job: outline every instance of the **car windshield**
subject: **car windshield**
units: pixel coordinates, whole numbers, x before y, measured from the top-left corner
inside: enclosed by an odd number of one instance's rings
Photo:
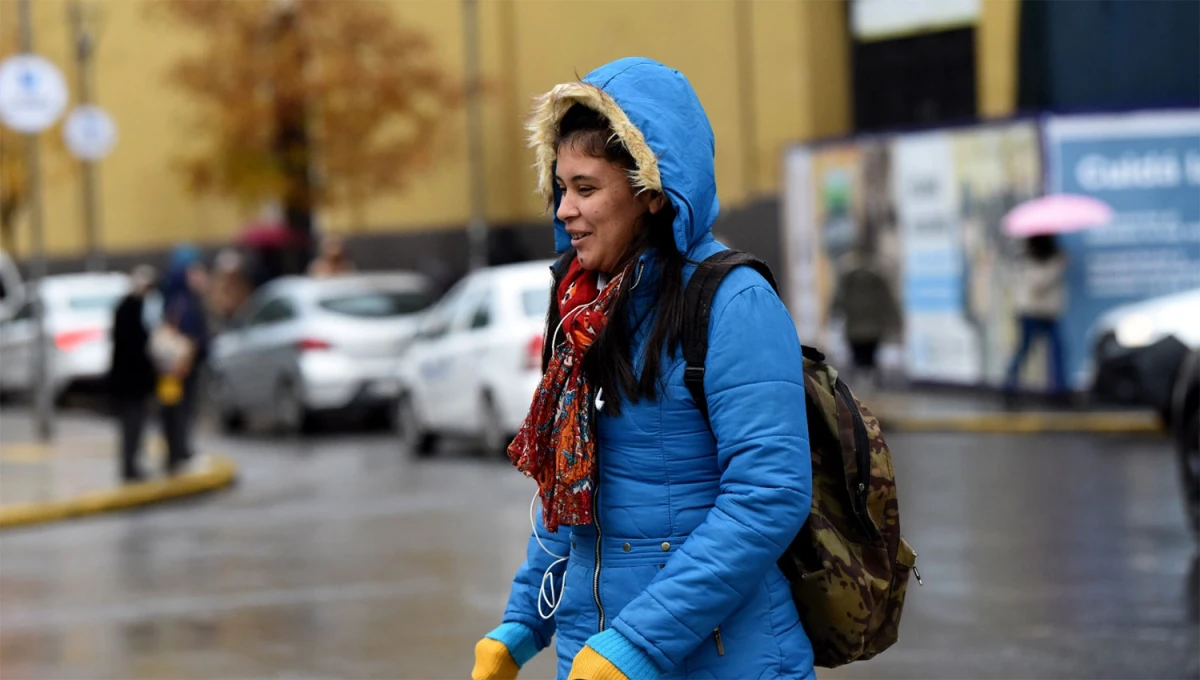
[[[536,288],[529,288],[523,291],[522,296],[522,304],[523,310],[526,316],[532,318],[537,318],[545,315],[549,304],[549,286],[540,286]]]
[[[322,309],[346,316],[362,318],[383,318],[400,316],[414,313],[425,309],[433,301],[427,292],[418,290],[368,290],[364,291],[347,292],[323,298],[318,304]]]

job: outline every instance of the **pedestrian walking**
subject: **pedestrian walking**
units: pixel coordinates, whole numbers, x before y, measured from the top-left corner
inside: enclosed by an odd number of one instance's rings
[[[195,415],[200,373],[208,352],[207,315],[202,301],[207,284],[207,273],[197,251],[187,245],[175,250],[162,290],[164,305],[162,322],[152,338],[152,352],[160,372],[156,393],[161,406],[162,426],[168,449],[166,468],[168,474],[176,474],[192,456],[192,431]]]
[[[1014,308],[1020,330],[1018,347],[1009,366],[1005,388],[1006,401],[1012,403],[1017,392],[1020,372],[1035,341],[1040,337],[1045,338],[1048,348],[1048,379],[1052,397],[1062,397],[1066,390],[1066,382],[1062,340],[1059,325],[1059,318],[1064,310],[1066,302],[1065,274],[1068,262],[1053,235],[1038,235],[1027,239],[1024,253],[1016,267]]]
[[[155,390],[156,375],[149,351],[149,333],[145,321],[145,298],[154,286],[156,275],[154,268],[144,265],[134,269],[131,276],[131,289],[118,305],[115,311],[112,329],[112,354],[107,382],[109,395],[120,425],[120,477],[125,482],[141,482],[145,478],[140,462],[143,434],[151,396]]]
[[[882,386],[882,373],[878,366],[879,347],[886,337],[899,331],[901,324],[900,310],[891,286],[878,263],[873,248],[860,246],[844,257],[843,270],[836,287],[831,313],[843,319],[845,339],[850,350],[856,385],[871,384],[878,388]]]
[[[777,561],[809,516],[812,489],[800,344],[789,314],[765,278],[747,266],[730,271],[712,301],[704,391],[708,405],[708,422],[687,389],[680,347],[685,287],[697,263],[725,248],[713,239],[711,227],[718,214],[712,129],[702,106],[684,75],[649,59],[631,58],[607,64],[581,80],[558,85],[537,101],[530,126],[541,190],[554,211],[554,239],[558,252],[544,343],[544,375],[525,423],[508,452],[516,466],[539,483],[531,508],[527,560],[515,575],[502,623],[477,644],[474,680],[510,678],[555,636],[559,678],[806,678],[813,677],[813,651]]]

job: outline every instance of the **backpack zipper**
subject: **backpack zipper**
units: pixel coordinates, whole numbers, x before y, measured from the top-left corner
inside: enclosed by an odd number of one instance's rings
[[[852,416],[853,432],[857,457],[856,462],[859,481],[856,488],[857,494],[854,499],[856,513],[870,535],[875,538],[880,538],[878,530],[870,518],[867,508],[868,483],[870,478],[870,441],[865,423],[849,388],[839,377],[835,383],[834,389],[842,398]]]
[[[720,625],[714,628],[713,635],[718,655],[719,656],[725,656],[725,651],[721,634]]]

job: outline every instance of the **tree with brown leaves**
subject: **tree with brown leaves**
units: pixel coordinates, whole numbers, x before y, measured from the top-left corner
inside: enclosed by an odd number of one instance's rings
[[[448,111],[460,105],[460,88],[438,64],[431,44],[424,35],[399,24],[390,5],[372,0],[166,0],[152,5],[150,11],[193,31],[203,40],[203,49],[176,62],[168,75],[172,83],[195,97],[198,151],[183,161],[186,175],[193,190],[235,197],[249,203],[275,198],[283,204],[290,227],[308,234],[313,207],[348,207],[354,215],[370,196],[404,189],[411,178],[434,159]]]

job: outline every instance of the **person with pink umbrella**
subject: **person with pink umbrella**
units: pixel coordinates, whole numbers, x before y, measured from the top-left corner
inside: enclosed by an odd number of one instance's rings
[[[1059,321],[1067,301],[1065,277],[1068,266],[1067,258],[1060,248],[1055,234],[1082,230],[1106,224],[1112,217],[1112,209],[1102,202],[1089,197],[1060,194],[1043,197],[1022,203],[1007,214],[1003,222],[1004,232],[1010,236],[1025,238],[1025,250],[1017,266],[1014,288],[1014,306],[1020,330],[1018,347],[1011,361],[1004,386],[1006,401],[1011,404],[1017,392],[1020,372],[1035,341],[1044,336],[1048,346],[1048,376],[1051,395],[1062,398],[1067,392],[1063,342]]]
[[[1063,344],[1058,320],[1064,310],[1066,300],[1065,275],[1068,260],[1058,247],[1057,239],[1052,235],[1038,235],[1027,239],[1024,253],[1017,267],[1017,277],[1014,288],[1014,310],[1017,314],[1020,333],[1018,348],[1011,360],[1005,385],[1006,398],[1011,401],[1016,394],[1020,372],[1035,341],[1043,336],[1048,343],[1050,389],[1053,395],[1060,396],[1065,392],[1065,372],[1063,364]]]

